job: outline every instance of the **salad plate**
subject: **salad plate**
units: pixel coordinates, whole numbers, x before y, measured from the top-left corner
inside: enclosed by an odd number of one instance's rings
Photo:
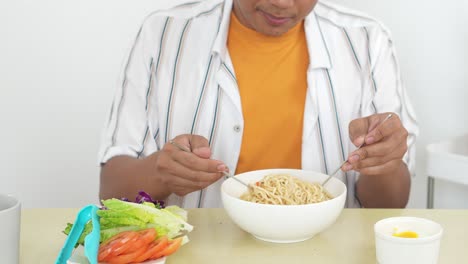
[[[112,199],[101,200],[102,206],[96,213],[99,221],[88,221],[82,229],[80,237],[74,242],[77,246],[73,251],[69,250],[67,255],[59,254],[56,264],[88,264],[95,261],[88,261],[89,256],[91,260],[95,258],[112,262],[112,258],[116,257],[121,261],[139,261],[148,260],[143,264],[164,264],[166,258],[177,251],[180,247],[189,241],[187,234],[194,228],[187,221],[187,211],[177,206],[164,206],[163,202],[154,200],[146,193],[141,190],[134,202],[127,199]],[[105,246],[102,256],[98,256],[99,252],[94,252],[95,245],[87,247],[85,243],[94,230],[93,224],[99,226],[99,241],[106,241],[104,245],[96,245],[100,247]],[[74,224],[68,223],[62,233],[69,235],[73,230]],[[151,256],[159,258],[154,260],[149,260]],[[129,252],[136,254],[125,256]],[[131,248],[134,242],[139,244],[134,244],[135,248]],[[123,259],[118,257],[123,255]]]

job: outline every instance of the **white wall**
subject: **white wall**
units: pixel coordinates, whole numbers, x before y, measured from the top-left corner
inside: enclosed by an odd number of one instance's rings
[[[113,96],[114,89],[124,56],[143,18],[154,8],[157,1],[141,0],[136,1],[92,0],[73,1],[69,0],[21,0],[17,1],[0,1],[0,141],[0,192],[11,193],[20,197],[25,207],[80,207],[87,203],[98,203],[98,180],[97,151],[102,127]]]
[[[145,15],[155,8],[159,0],[84,0],[80,1],[62,0],[17,0],[0,2],[0,192],[11,193],[20,197],[25,207],[80,207],[87,203],[97,203],[99,171],[96,160],[100,134],[112,97],[124,55]],[[468,105],[464,103],[468,97],[468,18],[468,2],[457,0],[411,0],[335,0],[348,5],[366,11],[383,21],[393,31],[407,86],[420,120],[421,132],[418,150],[418,175],[413,184],[410,207],[425,207],[424,146],[428,143],[468,131]],[[437,205],[460,207],[467,201],[468,189],[437,182]],[[445,195],[456,191],[453,197]]]

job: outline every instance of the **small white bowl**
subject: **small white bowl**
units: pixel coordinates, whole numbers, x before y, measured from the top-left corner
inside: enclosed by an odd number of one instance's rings
[[[439,254],[440,242],[443,233],[443,229],[441,225],[433,221],[427,219],[414,217],[393,217],[378,221],[374,226],[376,250],[377,261],[381,264],[412,264],[416,263],[421,264],[433,264],[437,263]],[[418,233],[418,238],[405,238],[392,236],[396,232],[412,231]]]
[[[347,190],[345,184],[336,178],[332,178],[325,186],[326,189],[334,198],[330,200],[314,204],[298,205],[273,205],[261,204],[245,201],[239,198],[242,194],[246,192],[247,188],[233,179],[228,179],[222,184],[221,189],[222,202],[227,213],[234,223],[235,223],[242,229],[259,239],[270,242],[285,243],[300,242],[311,238],[318,233],[324,230],[334,223],[342,211],[345,202]],[[329,176],[320,173],[309,171],[290,169],[270,169],[247,172],[234,176],[248,183],[253,183],[258,181],[268,174],[275,174],[282,173],[294,176],[302,180],[314,183],[316,182],[321,183]]]

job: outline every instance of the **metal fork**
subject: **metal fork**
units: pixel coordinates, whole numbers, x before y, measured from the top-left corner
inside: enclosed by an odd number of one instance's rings
[[[337,173],[346,162],[348,162],[348,159],[347,159],[342,163],[340,164],[338,168],[334,171],[332,172],[334,173],[329,174],[328,178],[321,184],[323,186]],[[386,117],[379,125],[383,124],[385,122],[393,116],[393,114],[389,113]],[[365,142],[359,146],[356,150],[358,150],[362,147],[366,145]]]

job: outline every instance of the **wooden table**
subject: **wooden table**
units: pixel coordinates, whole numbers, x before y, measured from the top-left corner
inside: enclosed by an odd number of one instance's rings
[[[167,259],[167,264],[188,263],[192,264],[201,263],[253,263],[257,264],[294,263],[340,263],[355,264],[376,263],[373,227],[374,223],[380,219],[395,216],[414,216],[428,218],[441,224],[445,230],[441,243],[439,263],[445,264],[460,263],[468,263],[468,210],[417,210],[361,209],[344,209],[336,223],[324,232],[305,242],[290,244],[276,244],[260,241],[238,228],[228,217],[223,209],[195,209],[189,211],[189,222],[196,227],[189,235],[191,242],[181,248],[178,252]],[[78,209],[24,209],[22,213],[20,263],[29,264],[49,264],[54,263],[56,257],[66,238],[62,231],[68,222],[73,222]]]

